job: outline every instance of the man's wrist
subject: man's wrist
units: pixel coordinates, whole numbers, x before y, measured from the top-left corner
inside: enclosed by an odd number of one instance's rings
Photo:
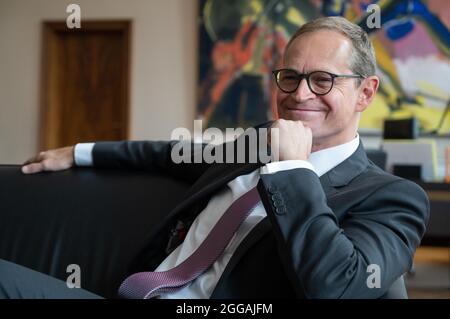
[[[72,154],[72,166],[76,166],[77,164],[76,165],[75,154],[75,146],[77,145],[73,145],[71,150]]]

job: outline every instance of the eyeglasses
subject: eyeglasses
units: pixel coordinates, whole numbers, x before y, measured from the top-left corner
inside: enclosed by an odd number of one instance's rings
[[[363,76],[356,74],[342,75],[338,75],[324,71],[314,71],[306,74],[297,72],[296,70],[290,69],[280,69],[272,72],[275,78],[277,85],[281,91],[287,93],[291,93],[295,92],[298,88],[302,79],[306,78],[309,89],[316,95],[324,95],[330,92],[334,84],[334,79],[339,77],[348,78],[364,78]]]

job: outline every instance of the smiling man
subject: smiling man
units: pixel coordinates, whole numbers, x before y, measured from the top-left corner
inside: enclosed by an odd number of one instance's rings
[[[313,141],[312,152],[346,143],[356,137],[360,113],[366,109],[373,99],[378,87],[379,81],[375,74],[375,54],[373,48],[366,35],[362,30],[340,18],[329,18],[316,20],[305,25],[293,36],[287,46],[284,58],[284,68],[273,72],[279,89],[277,97],[278,114],[282,119],[300,122],[312,130]]]
[[[193,186],[184,202],[164,220],[136,261],[118,291],[120,298],[292,298],[400,298],[406,296],[401,276],[410,269],[415,251],[424,233],[429,213],[428,199],[422,189],[415,184],[384,172],[368,160],[357,133],[360,113],[369,106],[377,90],[379,81],[375,74],[375,55],[367,34],[359,27],[338,16],[318,19],[303,25],[290,41],[285,52],[283,69],[273,71],[279,90],[277,99],[279,119],[270,125],[279,129],[279,139],[273,139],[270,147],[279,149],[279,162],[249,164],[175,164],[169,157],[174,142],[104,142],[84,144],[43,152],[27,162],[23,169],[24,173],[66,169],[74,165],[142,169],[161,172],[190,182]],[[12,273],[23,277],[27,270],[12,264],[0,263],[9,275],[0,277],[1,291],[33,295],[30,291],[39,291],[40,295],[70,294],[56,279],[33,273],[34,279],[20,285],[11,281]],[[175,240],[171,233],[181,227],[188,231],[182,241]],[[53,285],[35,284],[46,281]],[[372,274],[378,279],[371,283]]]

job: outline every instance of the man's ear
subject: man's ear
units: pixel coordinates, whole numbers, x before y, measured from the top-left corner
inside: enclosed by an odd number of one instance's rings
[[[368,78],[364,79],[359,89],[359,94],[356,109],[357,112],[361,112],[365,110],[370,104],[373,100],[378,89],[379,83],[379,78],[376,76],[369,76]]]

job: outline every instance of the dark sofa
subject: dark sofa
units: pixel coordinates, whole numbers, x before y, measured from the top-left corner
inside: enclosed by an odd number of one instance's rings
[[[188,186],[181,182],[143,172],[80,168],[54,173],[44,173],[33,175],[23,175],[20,170],[20,166],[10,166],[0,165],[0,259],[8,260],[61,279],[65,281],[72,272],[66,272],[68,264],[79,264],[81,271],[81,287],[102,296],[113,298],[134,259],[143,248],[153,228],[181,199]]]
[[[135,259],[148,243],[148,239],[158,221],[181,201],[189,185],[169,178],[138,171],[83,168],[76,168],[61,172],[30,175],[23,175],[20,170],[20,166],[0,165],[0,259],[7,260],[50,275],[65,281],[72,272],[67,272],[67,265],[78,264],[81,270],[81,287],[99,295],[109,298],[115,298],[118,287],[125,278]],[[393,284],[385,298],[406,298],[406,291],[402,277]]]

